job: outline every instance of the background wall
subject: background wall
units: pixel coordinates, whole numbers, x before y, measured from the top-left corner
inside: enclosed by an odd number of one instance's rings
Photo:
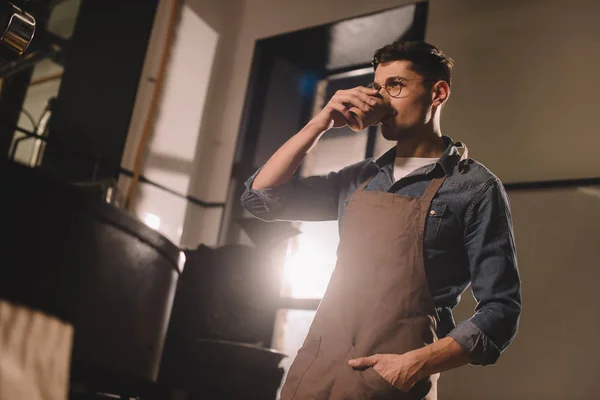
[[[595,92],[589,89],[598,63],[598,52],[586,50],[600,47],[600,33],[594,17],[600,13],[600,3],[589,0],[566,2],[559,0],[512,0],[508,1],[432,0],[426,39],[438,45],[456,60],[453,94],[442,121],[444,133],[468,143],[473,156],[488,166],[505,182],[575,178],[595,176],[600,169],[600,159],[592,153],[600,144],[600,137],[592,120]],[[273,0],[249,0],[244,3],[244,11],[224,3],[208,3],[198,10],[202,19],[221,18],[219,31],[230,39],[218,44],[219,65],[212,65],[217,74],[208,89],[210,119],[204,119],[200,130],[190,194],[208,202],[224,202],[227,198],[230,172],[252,57],[255,40],[410,3],[402,0],[383,0],[367,2],[333,0],[325,1],[280,2]],[[192,236],[214,244],[217,240],[215,210],[205,210],[189,220],[186,230],[198,233]],[[207,51],[198,41],[198,51]],[[208,223],[211,229],[199,227]],[[203,218],[206,213],[214,217]]]
[[[145,151],[143,176],[169,190],[164,190],[145,183],[138,184],[135,212],[139,217],[148,221],[175,243],[187,247],[194,247],[200,243],[215,243],[221,219],[222,207],[204,207],[185,199],[187,195],[204,202],[223,202],[225,197],[211,197],[206,195],[206,180],[213,177],[213,172],[224,167],[229,174],[230,167],[221,163],[214,165],[208,164],[208,154],[221,146],[219,136],[203,132],[220,132],[216,126],[224,119],[225,92],[230,88],[230,74],[243,7],[242,2],[236,0],[214,1],[180,0],[175,40],[170,50],[167,74],[154,122],[153,132]],[[154,91],[164,47],[173,0],[164,0],[160,2],[147,55],[147,59],[138,91],[138,98],[132,119],[122,164],[123,168],[132,170],[137,148],[149,110],[152,95]],[[130,179],[122,174],[120,178],[120,187],[122,194],[126,192]],[[244,89],[237,89],[238,96],[243,96]],[[236,137],[230,135],[227,140],[232,143]],[[191,222],[186,226],[186,220]]]
[[[600,383],[597,377],[600,366],[600,346],[597,337],[600,327],[600,316],[597,299],[597,283],[600,278],[596,253],[597,243],[600,236],[600,187],[577,188],[517,191],[509,194],[512,207],[523,293],[523,311],[519,331],[515,340],[493,367],[465,367],[442,374],[440,385],[440,399],[447,400],[487,399],[492,400],[516,399],[573,400],[599,399]],[[455,319],[460,320],[471,317],[475,304],[470,293],[465,293],[462,301],[455,311]]]
[[[426,39],[438,45],[456,60],[453,94],[442,119],[443,133],[468,143],[472,156],[487,165],[505,182],[591,177],[600,175],[600,159],[593,153],[600,145],[594,113],[597,102],[594,86],[600,46],[599,2],[588,0],[431,0]],[[442,399],[599,399],[599,382],[595,378],[600,351],[595,339],[599,321],[595,286],[598,276],[594,245],[598,236],[598,191],[593,188],[511,192],[519,260],[523,278],[524,312],[518,338],[494,367],[465,367],[443,375],[441,386]],[[188,178],[176,188],[205,202],[226,203],[232,163],[255,41],[262,38],[402,5],[410,1],[301,0],[191,1],[185,2],[208,26],[186,36],[187,51],[209,57],[198,61],[204,67],[194,83],[192,74],[184,75],[190,84],[202,84],[204,89],[190,94],[184,84],[173,97],[164,97],[160,114],[177,113],[183,98],[200,119],[188,125],[158,125],[150,152],[164,150],[157,147],[162,137],[187,158],[183,175]],[[221,209],[191,206],[184,200],[161,196],[142,186],[141,200],[148,210],[178,226],[174,239],[183,245],[217,244]],[[474,303],[466,292],[456,319],[469,317]],[[183,182],[164,174],[165,186]],[[136,126],[133,122],[130,140],[135,143]],[[141,84],[139,102],[148,101],[143,93]]]
[[[465,141],[469,146],[474,158],[481,160],[506,182],[596,177],[600,175],[600,159],[594,152],[600,145],[599,129],[593,118],[599,103],[593,86],[600,58],[600,27],[597,22],[600,15],[600,2],[592,0],[561,1],[557,0],[522,0],[492,1],[452,0],[431,2],[427,39],[438,45],[456,60],[454,80],[455,84],[442,124],[445,133]]]

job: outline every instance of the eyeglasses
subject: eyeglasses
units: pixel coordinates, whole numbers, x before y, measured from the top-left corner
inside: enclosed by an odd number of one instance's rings
[[[406,86],[405,81],[435,81],[431,79],[423,79],[419,78],[411,79],[401,78],[403,79],[394,79],[388,80],[385,84],[385,89],[391,97],[398,98],[402,92],[402,88]],[[378,90],[376,91],[381,91],[382,87],[377,83],[373,82],[368,85],[367,88]]]

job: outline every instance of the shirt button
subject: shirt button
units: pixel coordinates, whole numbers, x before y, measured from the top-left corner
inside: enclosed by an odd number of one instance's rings
[[[434,215],[436,214],[435,210],[432,210],[428,213],[433,216]]]

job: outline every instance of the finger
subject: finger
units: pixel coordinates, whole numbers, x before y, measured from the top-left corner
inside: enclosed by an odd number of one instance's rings
[[[350,107],[356,107],[365,111],[370,111],[369,100],[367,99],[363,99],[359,96],[350,92],[346,92],[342,93],[339,93],[332,97],[331,101],[337,103]]]
[[[378,356],[370,356],[368,357],[361,357],[356,359],[352,359],[348,361],[348,364],[353,367],[372,367],[377,364],[378,360]]]
[[[341,114],[347,121],[354,119],[353,114],[349,111],[347,107],[342,104],[340,104],[335,102],[331,102],[330,101],[329,106],[330,107]]]
[[[375,98],[378,92],[377,90],[364,87],[360,86],[352,89],[349,92],[358,97],[366,103],[373,105],[374,105],[376,101]]]
[[[362,86],[358,86],[360,87],[355,88],[366,94],[369,96],[373,96],[375,94],[379,93],[380,89],[369,88]]]
[[[339,92],[333,97],[332,97],[331,101],[343,104],[350,104],[365,111],[369,111],[372,106],[376,104],[376,100],[372,97],[365,94],[359,91],[354,91],[352,92],[348,91],[346,92]]]

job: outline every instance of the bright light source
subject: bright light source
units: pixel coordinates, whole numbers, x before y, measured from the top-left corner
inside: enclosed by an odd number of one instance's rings
[[[295,237],[295,246],[288,247],[284,268],[283,285],[283,291],[282,296],[296,298],[321,298],[324,294],[336,262],[336,252],[338,240],[337,229],[337,223],[323,222],[313,223],[302,223],[301,228],[302,233]]]
[[[161,222],[159,217],[151,213],[145,213],[144,218],[144,223],[151,228],[155,229],[157,231],[160,226],[160,222]]]

